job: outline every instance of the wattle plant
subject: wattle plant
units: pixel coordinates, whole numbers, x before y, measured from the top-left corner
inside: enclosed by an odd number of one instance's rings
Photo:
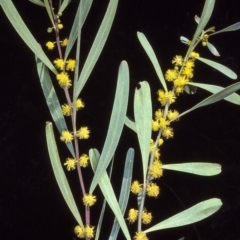
[[[80,110],[84,116],[84,107],[90,107],[82,98],[81,94],[94,68],[106,42],[117,10],[118,0],[110,0],[105,14],[87,57],[80,65],[82,29],[91,7],[93,0],[80,0],[68,37],[62,36],[61,31],[64,26],[60,19],[71,0],[60,1],[59,8],[55,7],[51,0],[29,0],[47,11],[52,26],[47,29],[49,40],[40,46],[25,24],[11,0],[0,0],[0,4],[10,22],[23,40],[35,54],[37,70],[40,82],[54,125],[49,120],[46,124],[46,138],[50,160],[57,183],[66,202],[76,221],[76,225],[73,230],[78,238],[87,239],[101,239],[101,228],[105,218],[104,213],[108,206],[115,216],[108,240],[117,239],[120,228],[126,240],[146,240],[151,238],[151,232],[187,225],[204,219],[218,211],[222,205],[221,199],[215,198],[208,199],[153,225],[151,220],[158,218],[147,202],[148,198],[158,198],[161,192],[161,188],[158,179],[163,177],[165,170],[178,171],[203,176],[213,176],[221,173],[221,167],[218,163],[195,162],[187,162],[175,164],[168,164],[161,156],[161,149],[174,134],[174,121],[180,121],[181,117],[197,109],[217,102],[223,99],[234,104],[240,104],[240,96],[234,92],[240,89],[240,81],[225,88],[220,86],[203,83],[195,83],[194,78],[194,70],[198,65],[198,61],[202,62],[222,73],[234,81],[238,77],[233,71],[219,63],[203,58],[199,46],[207,47],[215,56],[220,56],[217,50],[209,41],[216,34],[240,29],[240,22],[218,31],[213,26],[204,30],[212,14],[215,0],[206,0],[201,16],[194,16],[198,27],[190,40],[185,37],[180,38],[181,42],[187,45],[186,55],[174,55],[170,66],[163,75],[157,56],[145,35],[141,32],[137,32],[137,37],[152,64],[159,79],[159,88],[157,92],[158,108],[152,110],[151,87],[147,81],[140,82],[134,93],[134,121],[126,116],[129,94],[129,69],[126,60],[120,63],[112,111],[108,130],[101,152],[95,148],[87,149],[82,148],[81,142],[91,138],[91,128],[82,124],[82,118],[77,118]],[[122,131],[125,126],[131,129],[137,136],[140,148],[141,161],[137,163],[142,166],[141,179],[132,179],[135,149],[131,148],[127,150],[119,198],[116,197],[111,179],[113,164],[113,157],[119,142]],[[173,105],[184,93],[192,94],[196,93],[196,88],[201,88],[213,94],[186,111],[180,113]],[[71,191],[65,171],[76,171],[79,181],[84,212],[80,212]],[[91,221],[91,216],[96,213],[92,210],[98,200],[104,198],[98,223]],[[58,146],[65,144],[69,151],[69,157],[59,156]],[[93,174],[86,179],[83,175],[84,168],[92,166]],[[65,102],[60,102],[57,95],[62,90],[65,96]],[[47,55],[49,51],[53,51],[57,54],[55,59],[49,59]],[[137,199],[135,206],[129,204],[130,196]],[[57,143],[53,131],[55,126],[58,130]],[[96,186],[100,188],[102,195],[95,195]],[[134,227],[136,233],[132,236],[130,228]],[[58,88],[54,88],[54,80]],[[118,161],[117,154],[114,162]]]

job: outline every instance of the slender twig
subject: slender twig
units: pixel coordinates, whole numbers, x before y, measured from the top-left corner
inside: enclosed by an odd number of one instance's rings
[[[74,114],[72,110],[71,113],[71,117],[72,127],[74,130],[74,145],[75,155],[77,162],[77,170],[80,184],[83,197],[85,194],[86,196],[86,191],[84,181],[82,172],[81,167],[78,160],[79,160],[80,156],[79,149],[79,145],[78,140],[76,136],[76,128],[74,118]],[[51,0],[49,0],[49,3],[51,7],[51,10],[54,21],[54,27],[56,38],[56,43],[58,51],[59,57],[61,59],[63,59],[63,56],[61,47],[61,43],[60,39],[59,30],[57,26],[58,24],[58,20],[57,16],[54,12],[54,9]],[[67,87],[65,87],[63,88],[65,95],[66,99],[69,106],[74,106],[72,105],[76,103],[73,103],[70,96],[69,91]],[[90,210],[89,206],[85,206],[85,221],[86,225],[90,226]],[[63,69],[63,72],[65,72],[65,66]],[[88,240],[88,238],[85,239]]]

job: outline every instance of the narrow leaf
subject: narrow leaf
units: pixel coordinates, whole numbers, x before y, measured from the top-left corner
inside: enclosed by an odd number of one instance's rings
[[[106,207],[106,201],[104,198],[102,207],[101,212],[99,218],[99,219],[96,231],[94,240],[98,240],[100,235],[102,224],[105,211]]]
[[[44,3],[40,0],[28,0],[31,2],[35,4],[40,6],[45,7]]]
[[[70,188],[66,177],[61,164],[57,148],[53,131],[52,123],[48,122],[47,121],[46,128],[46,133],[47,145],[50,158],[54,174],[59,187],[62,194],[69,208],[79,225],[83,227],[83,223],[75,202]]]
[[[152,108],[151,97],[150,88],[147,82],[145,80],[144,82],[140,82],[140,89],[136,89],[135,91],[134,102],[134,113],[136,129],[139,143],[141,152],[143,168],[143,175],[144,181],[142,182],[146,182],[146,175],[148,163],[150,142],[152,129]]]
[[[52,117],[58,129],[59,133],[62,133],[62,131],[67,130],[67,126],[64,118],[62,112],[60,104],[54,88],[50,77],[49,72],[45,64],[44,64],[37,58],[36,57],[37,69],[37,70],[44,96],[49,109]],[[75,156],[75,155],[72,143],[68,143],[66,144],[73,157]]]
[[[127,152],[126,158],[125,161],[123,176],[121,188],[119,200],[119,204],[122,212],[123,214],[124,215],[128,202],[130,190],[130,188],[132,181],[132,174],[134,159],[134,154],[135,152],[133,148],[129,148]]]
[[[193,42],[195,42],[198,37],[207,24],[212,14],[215,3],[215,0],[206,0],[204,6],[200,19],[198,23],[198,26],[195,33],[193,38]]]
[[[131,129],[136,132],[136,129],[135,122],[134,122],[131,120],[126,116],[125,119],[125,125]]]
[[[200,57],[197,57],[197,59],[212,67],[213,68],[214,68],[228,77],[235,80],[236,78],[237,80],[237,76],[232,70],[225,66],[216,62],[212,61],[211,60]]]
[[[120,194],[119,201],[119,205],[123,216],[124,216],[128,202],[130,191],[131,184],[132,180],[132,174],[134,155],[134,149],[130,148],[129,147],[125,161],[125,163],[123,177]],[[115,217],[112,229],[110,235],[109,240],[116,240],[117,238],[120,226]]]
[[[82,0],[81,2],[80,0],[78,7],[71,30],[69,37],[69,42],[68,42],[64,56],[64,60],[66,60],[68,58],[69,54],[72,49],[75,42],[78,36],[78,30],[80,31],[85,22],[86,19],[92,4],[92,1],[94,0]],[[81,11],[81,24],[79,24],[80,13]]]
[[[148,229],[143,232],[147,232],[146,233],[164,229],[178,227],[194,223],[202,220],[210,216],[219,210],[222,205],[221,199],[213,198],[208,200],[199,203],[163,221]]]
[[[220,91],[225,89],[225,88],[215,85],[206,84],[191,82],[190,82],[187,84],[198,87],[199,88],[201,88],[212,93],[216,93]],[[224,100],[228,101],[234,104],[240,105],[240,96],[238,94],[234,93],[232,93],[232,94],[228,96],[223,99]]]
[[[110,0],[108,7],[103,20],[99,29],[89,53],[83,67],[79,78],[77,87],[76,92],[78,97],[80,93],[87,81],[101,53],[109,34],[115,15],[118,3],[118,0]]]
[[[104,171],[99,180],[98,183],[102,192],[104,196],[104,197],[109,205],[118,221],[119,224],[127,240],[131,240],[131,239],[126,223],[120,208],[113,189],[109,178],[107,173]],[[94,149],[92,149],[89,151],[89,155],[92,166],[98,168],[100,163],[98,150]],[[92,169],[95,171],[97,171],[97,169]]]
[[[81,9],[81,5],[83,1],[80,1],[77,10],[72,26],[68,40],[68,45],[67,43],[66,49],[64,55],[64,60],[65,62],[68,57],[70,52],[71,51],[78,36],[78,30],[81,31],[82,26],[79,26],[79,21]],[[76,63],[79,64],[79,62]],[[77,65],[76,67],[78,67]]]
[[[240,29],[240,22],[238,22],[225,28],[221,30],[215,32],[209,35],[211,35],[211,36],[219,33],[231,31],[235,31]]]
[[[49,3],[49,0],[44,0],[44,4],[45,6],[49,17],[53,27],[55,27],[55,26],[52,13],[51,7]]]
[[[159,79],[165,91],[167,91],[167,87],[166,82],[161,69],[160,65],[154,52],[153,49],[147,39],[143,33],[139,32],[137,32],[137,36],[141,44],[148,56],[153,65]]]
[[[83,0],[83,4],[82,15],[82,26],[83,26],[90,10],[92,5],[93,0]]]
[[[77,40],[75,56],[76,64],[74,72],[73,87],[73,103],[75,103],[76,103],[77,99],[78,98],[76,94],[77,82],[79,75],[80,56],[80,46],[81,42],[82,26],[82,15],[83,5],[85,2],[85,0],[81,1],[80,1],[77,13],[75,20],[77,20],[77,25],[78,27],[76,28],[77,32]],[[73,120],[72,118],[73,126],[73,130],[75,133],[76,129],[76,118],[77,112],[76,114],[77,109],[75,104],[73,106]]]
[[[200,19],[198,23],[198,25],[192,40],[191,43],[191,44],[188,50],[187,55],[188,56],[192,50],[202,31],[204,29],[208,22],[212,14],[215,3],[215,0],[206,0],[204,6]],[[196,18],[195,19],[196,21]]]
[[[218,92],[205,99],[190,109],[180,114],[178,117],[180,117],[200,107],[201,107],[212,104],[219,101],[223,99],[240,89],[240,82],[233,84]],[[175,119],[171,120],[172,121]]]
[[[61,8],[60,6],[59,12],[63,13],[65,9],[69,4],[71,1],[72,0],[64,0],[61,5]]]
[[[162,165],[162,168],[165,169],[183,172],[199,175],[204,176],[213,176],[218,174],[221,173],[221,165],[213,163],[196,162],[192,162],[190,163],[171,164],[166,164]]]
[[[128,100],[129,88],[129,72],[127,63],[124,60],[120,65],[118,75],[117,87],[111,117],[106,139],[103,148],[99,162],[92,182],[90,188],[90,193],[92,193],[97,185],[104,171],[105,171],[109,164],[115,151],[119,141],[122,131],[124,124],[125,119]]]
[[[218,57],[220,56],[219,52],[217,50],[211,43],[208,42],[206,43],[208,48],[212,54]]]
[[[189,41],[190,40],[183,36],[180,36],[180,41],[183,43],[188,45]]]
[[[41,60],[53,73],[57,74],[57,72],[55,68],[43,51],[40,45],[35,39],[23,21],[21,17],[13,4],[11,0],[1,0],[1,5],[7,17],[17,32],[30,49],[31,49],[36,56],[41,59]]]

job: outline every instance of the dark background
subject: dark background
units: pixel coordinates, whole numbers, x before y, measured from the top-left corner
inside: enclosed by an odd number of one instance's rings
[[[45,141],[45,122],[51,120],[39,83],[33,54],[19,37],[6,18],[2,10],[0,10],[1,46],[1,81],[0,94],[1,100],[0,133],[0,240],[37,239],[75,239],[73,229],[76,223],[61,195],[52,172]],[[153,224],[173,215],[201,201],[214,197],[221,198],[223,206],[216,214],[201,222],[188,226],[149,234],[150,239],[171,239],[176,240],[184,236],[186,240],[236,240],[240,238],[240,107],[226,102],[222,102],[196,110],[174,124],[174,138],[166,141],[161,150],[161,160],[165,163],[175,163],[195,161],[201,161],[221,163],[223,170],[220,175],[212,177],[203,177],[176,172],[164,171],[164,177],[160,180],[161,194],[157,199],[147,199],[147,207],[154,215]],[[137,39],[136,32],[141,31],[147,36],[157,55],[164,72],[171,67],[171,60],[176,54],[184,55],[187,48],[178,40],[181,35],[191,38],[197,25],[193,19],[195,14],[200,15],[204,1],[192,0],[172,0],[166,1],[150,0],[120,0],[115,20],[104,50],[81,96],[87,106],[81,113],[81,123],[89,126],[92,132],[90,140],[84,143],[85,153],[93,146],[101,151],[108,126],[115,91],[118,67],[122,60],[126,60],[129,64],[131,80],[130,87],[130,95],[128,115],[133,118],[132,110],[134,90],[139,81],[146,80],[150,83],[154,110],[160,107],[155,97],[160,85],[153,68]],[[209,39],[215,45],[222,56],[217,60],[206,48],[198,48],[201,56],[217,61],[229,67],[239,75],[240,45],[240,31],[220,34]],[[50,23],[45,9],[24,0],[13,1],[25,22],[39,43],[45,48],[46,41],[53,40],[55,35],[46,33]],[[107,6],[108,1],[95,0],[83,30],[82,49],[81,59],[85,59],[90,48]],[[215,9],[208,25],[221,29],[240,20],[240,2],[235,0],[217,0]],[[133,147],[139,152],[137,140],[133,132],[126,128],[123,133],[120,145],[116,153],[113,175],[114,188],[119,189],[121,183],[123,162],[128,148]],[[196,66],[194,81],[225,86],[232,84],[232,80],[199,62]],[[182,112],[210,95],[199,88],[195,95],[180,96],[173,108]],[[67,36],[78,4],[78,0],[74,0],[63,14],[62,21],[64,28],[61,33],[63,38]],[[81,198],[76,172],[66,172],[77,202]],[[112,213],[107,211],[104,222],[102,239],[107,239],[112,223]],[[138,177],[136,172],[141,172],[140,157],[136,152],[134,169],[135,173],[134,178]],[[63,143],[59,143],[59,148],[64,160],[69,155]],[[95,215],[101,208],[101,196],[94,209]],[[56,57],[57,51],[50,52],[46,51],[52,61]],[[85,177],[91,179],[91,170],[86,170]],[[136,230],[135,225],[128,226],[133,234]],[[58,89],[60,99],[64,101],[64,94]],[[136,201],[132,198],[130,207],[136,207]],[[97,224],[97,217],[93,217],[92,224]],[[125,239],[120,235],[119,239]]]

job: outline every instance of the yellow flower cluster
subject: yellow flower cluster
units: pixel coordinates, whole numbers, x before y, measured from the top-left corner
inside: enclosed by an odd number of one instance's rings
[[[81,127],[76,133],[76,137],[78,137],[80,139],[88,139],[90,135],[90,129],[89,131],[88,127]],[[60,138],[60,140],[66,142],[66,143],[71,142],[74,138],[74,137],[73,133],[72,133],[67,130],[63,131],[62,132]]]
[[[76,61],[71,59],[67,60],[66,62],[62,59],[57,59],[53,61],[55,62],[54,63],[56,67],[56,68],[61,70],[61,72],[56,75],[56,79],[58,80],[59,85],[63,88],[69,88],[72,84],[70,79],[68,73],[66,73],[66,69],[68,71],[74,71],[76,65]]]
[[[134,240],[148,240],[147,235],[146,237],[146,233],[141,231],[142,232],[136,232],[135,237],[134,235]]]
[[[91,194],[86,194],[86,196],[85,194],[83,198],[82,201],[83,199],[83,204],[86,206],[90,206],[94,205],[96,201],[97,201],[96,196],[95,196]]]
[[[61,106],[62,112],[64,116],[70,116],[71,114],[72,108],[73,107],[68,104],[65,104]],[[85,106],[84,102],[80,99],[77,99],[76,102],[76,109],[77,111],[85,107]]]
[[[85,168],[86,167],[89,165],[89,156],[86,154],[82,154],[80,157],[79,162],[80,166]]]
[[[186,62],[185,60],[185,63],[182,57],[183,56],[178,55],[173,58],[172,63],[174,64],[174,68],[172,69],[168,69],[165,74],[165,77],[167,81],[172,81],[174,85],[175,90],[175,94],[178,95],[181,93],[183,93],[185,85],[193,78],[193,71],[195,60],[199,55],[198,53],[192,52]],[[163,105],[161,101],[159,100],[161,103]]]
[[[158,142],[158,144],[155,150],[155,143],[153,139],[150,140],[150,154],[152,154],[154,150],[154,157],[155,160],[159,160],[160,154],[160,148],[159,148],[163,143],[164,142],[162,138],[160,138]]]
[[[91,227],[87,225],[86,227],[82,227],[79,225],[75,227],[74,230],[74,231],[78,238],[83,238],[81,239],[88,238],[94,238],[94,228],[93,226]]]
[[[56,42],[54,42],[49,41],[46,43],[46,47],[49,49],[47,50],[53,50],[55,46]],[[68,43],[68,39],[66,37],[62,42],[61,40],[61,45],[62,47],[66,47]],[[49,27],[48,32],[52,32],[52,29],[50,28]]]
[[[63,59],[57,59],[53,61],[56,67],[61,70],[64,70],[65,63]]]
[[[135,209],[131,208],[128,213],[128,218],[126,219],[130,222],[128,223],[132,223],[136,222],[136,221],[138,217],[139,211]],[[152,213],[146,211],[146,209],[144,209],[142,213],[141,219],[143,224],[147,224],[151,223],[152,219]]]
[[[70,71],[74,71],[76,65],[76,61],[72,59],[70,59],[66,61],[65,61],[62,59],[57,59],[53,61],[55,62],[54,63],[56,67],[57,68],[61,70],[64,70],[65,69],[69,71],[70,69]]]
[[[77,161],[73,158],[67,158],[66,162],[64,163],[64,167],[65,165],[68,171],[73,170],[76,168],[76,163]]]
[[[162,135],[167,139],[173,137],[173,131],[171,127],[169,127],[171,121],[177,120],[178,118],[179,113],[175,110],[169,110],[167,114],[167,118],[164,118],[164,117],[163,113],[161,109],[158,109],[155,113],[154,121],[153,119],[152,122],[152,130],[155,131],[160,131],[158,130],[162,129]]]
[[[53,50],[54,46],[55,47],[54,43],[55,45],[55,42],[48,41],[46,44],[46,45],[48,49],[49,50]]]
[[[76,169],[77,161],[76,159],[72,158],[67,158],[66,163],[65,161],[64,166],[66,166],[66,167],[68,171]],[[79,159],[79,164],[80,166],[85,168],[86,167],[89,165],[89,156],[86,154],[82,154]]]
[[[179,112],[175,110],[171,111],[173,110],[169,110],[167,116],[167,118],[169,121],[173,121],[178,120]]]
[[[68,44],[68,38],[65,38],[62,42],[61,40],[61,45],[62,47],[66,47]]]
[[[138,216],[138,210],[131,208],[128,213],[128,218],[126,219],[130,222],[128,223],[133,223],[137,220]]]
[[[161,169],[162,163],[159,161],[157,160],[156,159],[150,169],[150,173],[153,178],[157,178],[161,177],[163,172],[162,167]],[[147,187],[147,195],[151,197],[156,197],[158,196],[160,192],[160,188],[156,184],[151,182]],[[142,185],[140,185],[138,181],[134,181],[131,186],[131,192],[135,194],[139,194],[142,190]]]
[[[151,197],[157,197],[159,195],[160,191],[160,189],[158,185],[154,183],[150,183],[147,187],[146,192],[147,190],[147,195]]]
[[[131,192],[135,194],[139,194],[142,190],[142,186],[139,182],[135,180],[132,184],[131,187]]]
[[[162,164],[160,160],[154,160],[152,165],[150,167],[150,174],[152,178],[160,178],[163,174]]]
[[[141,215],[142,221],[143,224],[147,224],[151,223],[152,219],[152,213],[146,211],[146,210],[145,208],[143,212],[142,213],[142,217]]]
[[[76,136],[80,139],[88,139],[90,134],[90,129],[89,131],[88,127],[82,127],[78,130],[80,131],[77,131]]]
[[[160,105],[164,106],[168,103],[171,104],[175,102],[176,98],[176,96],[174,92],[172,91],[165,92],[162,90],[158,90],[158,101],[162,104]]]
[[[72,141],[74,137],[72,133],[67,130],[63,131],[62,132],[60,138],[60,140],[66,142],[67,143]]]
[[[56,79],[58,80],[58,85],[59,83],[60,87],[65,88],[69,88],[72,84],[71,80],[70,80],[69,76],[66,72],[62,72],[56,75]]]

